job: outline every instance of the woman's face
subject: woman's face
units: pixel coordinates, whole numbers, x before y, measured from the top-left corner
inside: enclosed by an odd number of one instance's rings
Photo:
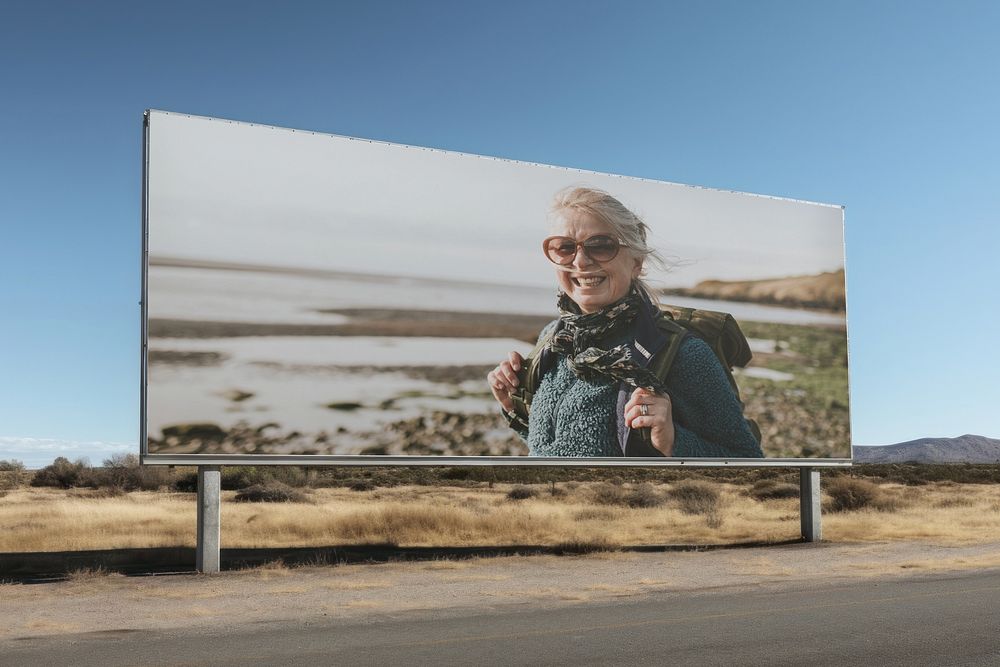
[[[628,248],[622,246],[614,258],[606,262],[598,262],[590,258],[578,244],[576,255],[570,264],[557,267],[557,279],[560,287],[579,307],[583,313],[592,313],[622,298],[628,293],[633,279],[638,277],[642,268],[642,259],[633,257]],[[584,212],[570,211],[558,220],[552,231],[553,235],[569,237],[579,243],[595,235],[606,235],[618,240],[617,235],[607,223]]]

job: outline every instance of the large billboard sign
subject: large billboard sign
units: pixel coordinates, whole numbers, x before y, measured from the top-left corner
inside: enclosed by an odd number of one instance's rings
[[[151,110],[144,122],[142,454],[146,463],[211,462],[602,465],[848,463],[851,457],[842,207]]]

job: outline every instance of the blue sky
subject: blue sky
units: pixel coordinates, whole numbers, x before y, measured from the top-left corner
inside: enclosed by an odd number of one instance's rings
[[[1000,4],[992,2],[675,2],[613,2],[65,3],[5,1],[0,27],[0,457],[46,462],[58,451],[99,461],[114,446],[134,447],[138,432],[140,119],[144,108],[157,108],[846,205],[854,444],[877,444],[971,432],[1000,438],[995,337],[1000,328],[993,286],[1000,282],[996,253],[1000,245],[1000,45]]]

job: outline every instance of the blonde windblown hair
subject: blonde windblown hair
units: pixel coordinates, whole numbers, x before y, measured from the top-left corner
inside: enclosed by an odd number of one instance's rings
[[[595,188],[572,186],[556,192],[551,209],[552,216],[561,218],[570,212],[583,212],[607,223],[618,237],[627,245],[626,249],[632,256],[643,260],[642,273],[635,280],[636,285],[655,304],[659,304],[659,298],[653,289],[643,278],[646,274],[646,267],[650,263],[662,269],[667,269],[666,262],[659,252],[648,245],[647,238],[649,229],[646,223],[617,199],[608,193]]]

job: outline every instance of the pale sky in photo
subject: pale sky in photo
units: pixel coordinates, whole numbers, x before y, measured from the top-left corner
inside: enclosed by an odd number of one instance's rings
[[[677,264],[669,274],[654,272],[650,277],[667,286],[691,286],[703,279],[742,280],[807,275],[843,268],[843,219],[842,208],[697,187],[299,131],[151,111],[149,149],[149,251],[151,256],[484,282],[553,285],[553,268],[542,255],[539,242],[549,233],[549,211],[554,193],[569,186],[597,187],[611,193],[644,218],[655,233],[654,246]]]

